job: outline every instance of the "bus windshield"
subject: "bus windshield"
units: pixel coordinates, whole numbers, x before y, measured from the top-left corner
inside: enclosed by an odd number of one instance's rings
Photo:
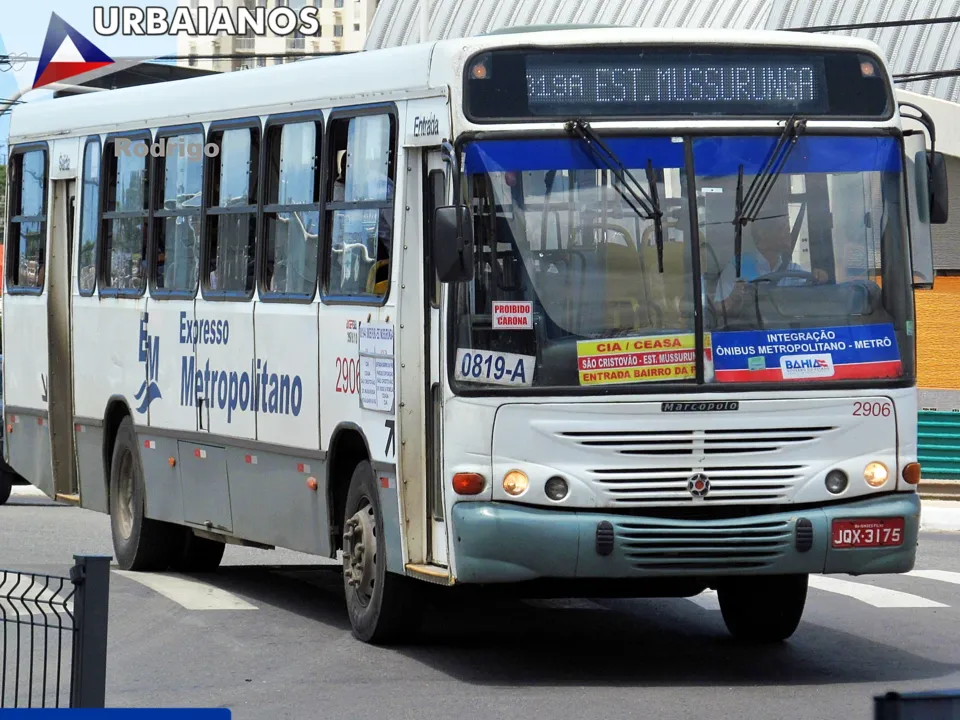
[[[891,137],[802,135],[795,138],[781,167],[771,172],[769,161],[778,146],[778,136],[604,137],[606,146],[628,173],[613,173],[579,138],[482,140],[464,145],[467,186],[475,220],[475,279],[456,286],[454,379],[460,389],[501,386],[649,392],[665,384],[779,383],[909,379],[913,374],[912,304],[899,140]],[[656,198],[662,229],[629,199],[644,191]],[[701,336],[695,318],[702,311]],[[624,188],[632,180],[642,187]]]

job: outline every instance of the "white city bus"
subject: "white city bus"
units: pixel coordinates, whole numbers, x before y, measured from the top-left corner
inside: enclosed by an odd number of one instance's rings
[[[125,569],[198,571],[215,569],[228,542],[343,557],[347,604],[355,635],[384,642],[416,626],[424,584],[492,586],[521,593],[562,596],[691,596],[715,587],[727,626],[735,636],[772,642],[792,635],[803,612],[809,573],[897,573],[913,567],[919,529],[913,286],[930,282],[930,222],[945,222],[945,168],[928,117],[898,107],[888,71],[875,46],[861,40],[800,34],[573,28],[507,32],[23,105],[12,113],[4,322],[6,454],[11,464],[47,495],[110,515],[117,562]]]

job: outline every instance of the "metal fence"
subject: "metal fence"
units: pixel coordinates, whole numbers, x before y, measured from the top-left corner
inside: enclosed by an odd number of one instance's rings
[[[104,708],[105,687],[110,556],[75,556],[75,564],[67,576],[0,570],[0,708]]]
[[[921,411],[918,415],[918,459],[921,465],[924,479],[947,480],[960,480],[960,412],[930,411]]]

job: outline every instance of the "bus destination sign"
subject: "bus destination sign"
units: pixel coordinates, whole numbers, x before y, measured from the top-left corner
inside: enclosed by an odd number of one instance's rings
[[[476,121],[531,121],[546,119],[658,117],[785,117],[795,115],[885,119],[891,112],[891,92],[881,65],[873,58],[854,51],[754,48],[718,47],[708,51],[680,51],[675,48],[645,48],[518,49],[498,50],[478,55],[467,64],[465,105],[468,117]]]
[[[609,108],[628,112],[639,105],[652,104],[693,109],[697,105],[709,107],[722,103],[755,107],[770,106],[802,112],[823,112],[826,98],[825,78],[822,63],[791,59],[777,61],[745,62],[736,60],[680,63],[659,61],[656,57],[642,58],[632,62],[582,62],[558,61],[548,56],[530,56],[526,70],[528,102],[531,113],[545,111],[549,114],[576,108]]]

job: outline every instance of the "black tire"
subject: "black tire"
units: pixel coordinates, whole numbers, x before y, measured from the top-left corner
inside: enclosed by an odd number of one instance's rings
[[[138,571],[165,570],[182,549],[184,528],[145,517],[145,482],[136,434],[131,420],[128,416],[121,423],[117,431],[110,471],[109,504],[113,542],[118,564],[121,569]]]
[[[0,469],[0,505],[4,504],[8,501],[11,494],[13,481],[14,476],[7,472]]]
[[[808,586],[808,575],[763,576],[733,579],[718,586],[718,597],[723,619],[730,633],[737,639],[755,643],[776,643],[786,640],[796,631],[804,610]]]
[[[347,608],[354,636],[362,641],[374,644],[389,644],[402,641],[412,636],[419,629],[421,617],[417,589],[409,578],[386,571],[387,549],[378,491],[370,462],[364,461],[357,465],[353,473],[345,504],[344,523],[345,534],[352,517],[367,507],[371,513],[376,539],[376,551],[373,556],[372,591],[368,596],[358,587],[351,585],[348,576],[348,547],[353,542],[344,537],[344,585]]]
[[[200,537],[196,535],[188,529],[185,533],[185,539],[183,548],[179,556],[175,558],[171,564],[171,569],[179,572],[190,573],[202,573],[215,571],[220,565],[225,549],[225,543]]]

